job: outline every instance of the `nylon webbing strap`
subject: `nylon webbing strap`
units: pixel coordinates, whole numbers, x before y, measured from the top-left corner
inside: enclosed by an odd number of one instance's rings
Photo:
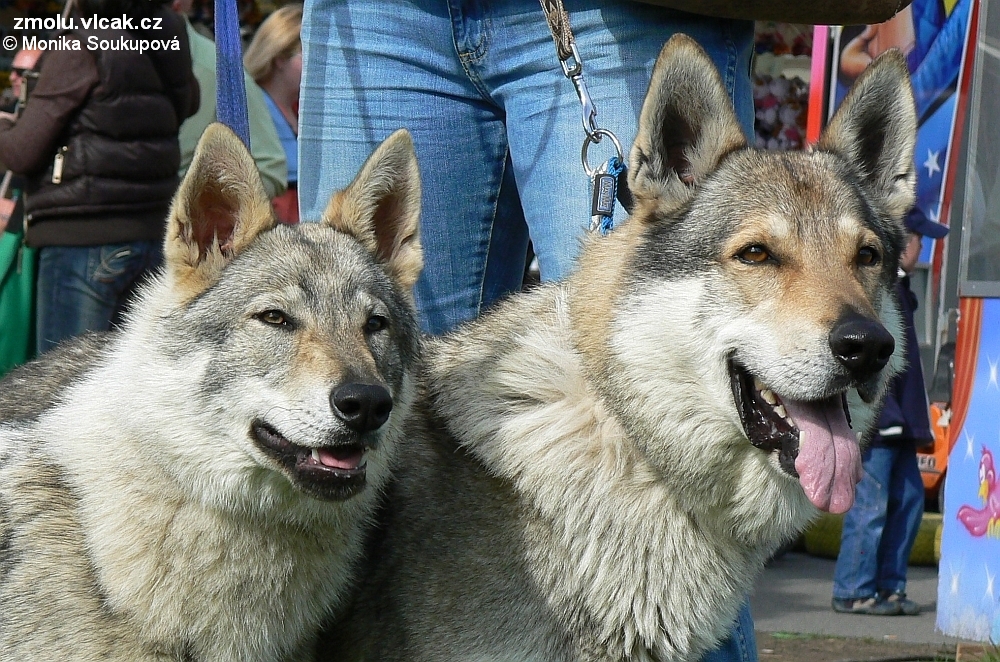
[[[217,105],[216,118],[235,132],[249,150],[250,146],[249,122],[242,61],[242,52],[237,5],[237,0],[215,0],[215,28],[217,63]]]
[[[540,0],[541,5],[554,40],[560,61],[565,61],[573,56],[572,48],[573,38],[568,15],[564,8],[562,0]]]

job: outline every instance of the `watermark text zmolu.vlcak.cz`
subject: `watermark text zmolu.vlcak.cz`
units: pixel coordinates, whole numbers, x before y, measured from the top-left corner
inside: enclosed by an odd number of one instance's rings
[[[84,39],[72,34],[61,34],[50,37],[8,35],[2,39],[3,48],[9,51],[21,49],[51,51],[55,50],[126,51],[142,52],[160,50],[179,51],[181,47],[178,39],[147,39],[122,36],[105,39],[91,34]],[[13,31],[64,31],[100,29],[105,30],[162,30],[162,17],[147,17],[137,18],[124,15],[120,17],[91,16],[87,17],[14,17]]]
[[[52,17],[15,17],[13,30],[17,31],[46,30],[104,29],[129,30],[139,29],[146,30],[153,30],[162,29],[162,17],[152,17],[136,18],[124,15],[120,17],[101,17],[97,16],[83,17],[66,17],[60,15]]]

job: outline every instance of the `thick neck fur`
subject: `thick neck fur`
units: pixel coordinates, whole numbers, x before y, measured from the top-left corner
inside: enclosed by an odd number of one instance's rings
[[[87,533],[87,552],[97,569],[97,582],[109,608],[126,619],[132,619],[144,639],[143,645],[180,660],[270,660],[288,658],[310,642],[301,639],[342,600],[354,559],[360,554],[361,529],[376,495],[374,488],[344,503],[324,503],[298,493],[284,478],[256,463],[234,440],[249,431],[240,411],[206,411],[198,392],[209,366],[207,351],[178,357],[163,352],[161,318],[171,311],[170,289],[159,282],[136,308],[125,332],[115,339],[101,362],[68,391],[61,404],[39,419],[37,430],[79,501],[76,515]]]
[[[699,509],[688,509],[683,487],[652,465],[592,385],[592,370],[573,338],[570,304],[570,285],[547,286],[532,295],[518,297],[495,312],[486,324],[474,324],[430,349],[431,390],[452,431],[491,471],[509,481],[526,511],[525,540],[535,580],[547,594],[551,605],[577,637],[582,655],[617,660],[692,660],[725,635],[756,575],[773,548],[803,522],[779,518],[763,532],[757,523],[773,515],[783,502],[782,486],[767,489],[756,478],[751,503],[734,503],[731,499],[751,496],[704,487]],[[700,442],[681,427],[650,432],[672,436],[665,443],[692,446]],[[457,359],[475,355],[483,357],[483,366],[456,371],[449,368]],[[740,509],[769,511],[751,513],[750,527],[742,527]],[[724,479],[728,484],[746,478],[737,474]],[[744,441],[748,453],[759,453]],[[533,320],[527,328],[518,320]]]

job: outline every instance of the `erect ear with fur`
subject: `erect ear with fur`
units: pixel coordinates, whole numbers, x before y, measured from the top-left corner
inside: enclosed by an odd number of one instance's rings
[[[714,64],[695,41],[684,35],[675,35],[664,46],[654,66],[651,82],[640,115],[638,133],[630,154],[629,187],[638,200],[684,201],[692,194],[689,185],[698,183],[715,168],[724,155],[747,144],[721,78]]]
[[[214,122],[207,127],[196,148],[192,162],[174,198],[168,222],[164,251],[167,269],[178,277],[193,294],[201,292],[216,280],[223,267],[242,251],[262,232],[274,227],[276,221],[254,160],[241,140],[228,127]]]
[[[364,245],[387,269],[392,277],[408,293],[416,281],[423,266],[423,257],[419,234],[419,220],[421,201],[420,177],[412,140],[407,130],[398,130],[386,139],[367,160],[354,180],[348,187],[332,196],[323,214],[322,221],[337,230],[351,235]]]
[[[857,79],[817,144],[816,149],[839,154],[855,166],[862,180],[879,205],[898,222],[914,204],[916,176],[914,162],[917,121],[914,101],[906,61],[901,53],[892,49],[878,57]]]

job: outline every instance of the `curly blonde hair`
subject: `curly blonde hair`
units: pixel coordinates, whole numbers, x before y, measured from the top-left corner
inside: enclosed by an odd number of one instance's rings
[[[248,73],[260,85],[266,83],[273,74],[275,60],[280,58],[287,59],[292,57],[301,50],[300,34],[302,19],[302,5],[296,3],[287,5],[271,13],[258,29],[244,55],[243,62]]]

